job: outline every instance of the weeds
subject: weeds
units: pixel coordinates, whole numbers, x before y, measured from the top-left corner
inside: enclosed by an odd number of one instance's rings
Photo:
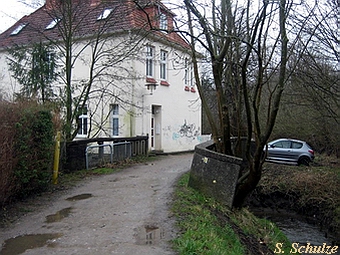
[[[268,248],[274,249],[277,242],[289,244],[288,240],[274,224],[266,220],[257,218],[246,209],[232,211],[212,199],[205,197],[198,192],[188,187],[187,186],[189,174],[185,174],[179,181],[175,192],[172,210],[176,217],[178,226],[180,230],[180,236],[173,241],[174,247],[181,255],[191,255],[195,254],[204,255],[213,255],[262,254],[274,254]]]
[[[338,158],[321,155],[318,155],[314,163],[310,167],[302,166],[298,167],[294,166],[281,165],[268,163],[264,165],[263,176],[258,186],[254,195],[258,197],[265,197],[269,198],[273,196],[277,199],[279,195],[281,203],[276,202],[275,206],[282,207],[288,210],[292,210],[319,220],[333,232],[338,232],[340,228],[340,164]]]

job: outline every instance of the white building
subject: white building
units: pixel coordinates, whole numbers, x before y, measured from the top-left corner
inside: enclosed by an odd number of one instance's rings
[[[72,29],[74,42],[72,52],[74,62],[72,66],[72,83],[78,84],[72,95],[74,101],[81,96],[86,83],[94,81],[81,111],[72,127],[77,131],[76,139],[99,137],[129,137],[141,135],[149,135],[149,146],[153,151],[174,152],[190,150],[203,139],[201,135],[201,109],[199,97],[194,84],[190,56],[190,47],[181,36],[173,31],[174,14],[158,0],[141,1],[123,0],[46,0],[46,4],[31,14],[24,17],[6,31],[0,35],[0,73],[2,77],[0,90],[6,98],[21,87],[8,71],[8,48],[18,45],[32,45],[39,42],[56,44],[60,48],[64,30],[68,29],[64,8],[65,2],[72,2]],[[62,73],[60,78],[54,85],[55,91],[63,91],[64,85],[61,78],[66,78]],[[91,66],[93,58],[97,59],[93,69]],[[61,69],[66,65],[60,60]]]

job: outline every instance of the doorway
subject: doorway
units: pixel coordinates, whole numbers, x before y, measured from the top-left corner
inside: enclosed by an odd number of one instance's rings
[[[161,132],[162,128],[161,121],[161,112],[162,114],[161,108],[162,110],[161,106],[157,105],[152,105],[151,123],[150,128],[151,126],[150,135],[150,142],[151,150],[158,151],[162,151],[161,138]]]

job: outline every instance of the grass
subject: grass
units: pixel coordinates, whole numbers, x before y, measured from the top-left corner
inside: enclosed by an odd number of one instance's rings
[[[181,234],[173,241],[174,248],[182,255],[231,255],[258,254],[258,247],[268,246],[273,251],[277,243],[284,243],[286,248],[285,253],[289,253],[290,242],[274,224],[266,220],[257,218],[245,208],[240,210],[232,211],[212,199],[205,197],[197,191],[192,189],[187,186],[189,177],[189,174],[185,174],[179,181],[174,196],[174,200],[172,210],[177,219],[177,224]]]
[[[256,236],[258,240],[264,243],[268,246],[270,250],[275,251],[277,248],[277,244],[284,244],[280,248],[287,254],[289,254],[291,246],[290,242],[287,238],[275,224],[265,219],[258,218],[245,208],[244,208],[239,211],[234,212],[231,217],[232,221],[237,225],[243,230],[245,234],[250,235]]]
[[[309,166],[290,166],[267,163],[265,164],[262,178],[258,186],[258,190],[263,194],[269,196],[272,194],[282,194],[282,196],[292,198],[294,208],[285,208],[301,212],[308,215],[308,213],[314,214],[321,219],[327,220],[326,225],[337,232],[340,228],[340,163],[338,158],[322,155],[318,155],[314,162]]]

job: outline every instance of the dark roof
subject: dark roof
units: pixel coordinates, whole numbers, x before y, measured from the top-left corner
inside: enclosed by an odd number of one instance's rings
[[[157,17],[160,11],[166,14],[168,18],[168,29],[170,32],[173,28],[173,22],[174,14],[161,3],[160,0],[107,0],[103,1],[97,0],[73,0],[71,15],[67,16],[60,6],[51,6],[51,2],[57,0],[46,0],[49,2],[29,15],[25,16],[0,35],[0,48],[5,48],[17,45],[24,45],[51,40],[63,40],[63,37],[65,29],[70,29],[70,24],[72,24],[72,31],[75,38],[82,38],[97,34],[100,29],[104,29],[106,33],[111,33],[127,31],[136,31],[151,32],[149,20],[154,27],[159,27]],[[167,33],[159,31],[152,31],[152,34],[171,43],[176,44],[185,48],[189,47],[185,40],[178,34],[174,32]],[[106,9],[111,11],[108,17],[104,19],[98,19]],[[47,29],[53,20],[60,20],[54,27]],[[71,19],[73,22],[66,22]],[[14,30],[17,33],[13,34]],[[109,13],[108,10],[105,14]]]

